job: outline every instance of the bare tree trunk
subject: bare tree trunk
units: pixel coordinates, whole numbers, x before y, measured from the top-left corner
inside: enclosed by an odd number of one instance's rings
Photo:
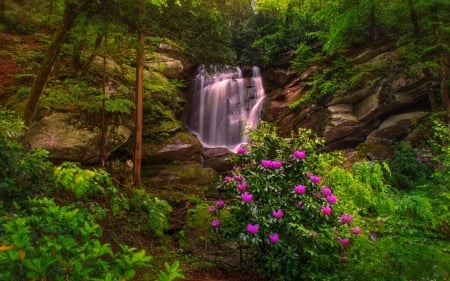
[[[449,91],[448,87],[447,82],[449,79],[449,62],[448,53],[446,53],[445,50],[441,51],[440,62],[440,88],[442,104],[443,108],[447,113],[447,120],[449,128],[450,128],[450,102]]]
[[[106,96],[107,74],[106,76],[107,62],[107,54],[106,50],[107,38],[107,34],[105,31],[105,37],[104,46],[105,48],[103,60],[103,85],[102,94],[101,115],[101,126],[100,145],[99,143],[100,151],[100,165],[101,167],[105,167],[105,162],[106,158],[105,151],[106,136],[107,132],[106,115],[106,108],[105,102]]]
[[[103,37],[107,35],[102,33],[103,32],[98,32],[96,36],[96,38],[93,52],[92,53],[82,67],[80,71],[78,71],[78,76],[85,76],[93,62],[97,54],[97,52],[101,45],[103,41]]]
[[[408,4],[410,16],[411,21],[413,25],[414,30],[414,34],[418,39],[420,36],[420,32],[421,34],[420,27],[418,21],[418,16],[414,7],[412,0],[408,0]]]
[[[3,20],[5,16],[5,5],[4,1],[6,0],[0,0],[0,19]]]
[[[55,32],[47,52],[33,82],[25,108],[24,117],[25,122],[29,123],[34,116],[37,105],[39,102],[40,97],[47,82],[49,76],[58,56],[67,33],[73,26],[77,18],[89,0],[81,0],[77,2],[66,0],[66,4],[62,21]]]
[[[51,28],[51,18],[53,14],[54,10],[54,0],[50,0],[49,2],[49,6],[47,18],[46,29],[47,27],[47,32],[49,32]],[[1,1],[3,0],[0,0]]]
[[[376,19],[376,13],[375,4],[372,4],[371,8],[370,9],[370,14],[369,18],[370,26],[370,35],[371,43],[374,44],[378,39],[378,33]]]
[[[144,47],[144,31],[142,27],[139,27],[138,34],[139,45],[137,51],[136,79],[136,89],[135,104],[136,108],[135,119],[135,136],[134,159],[134,163],[133,167],[134,169],[133,180],[134,186],[139,186],[141,183],[141,167],[142,153],[143,111],[143,71],[145,50]]]

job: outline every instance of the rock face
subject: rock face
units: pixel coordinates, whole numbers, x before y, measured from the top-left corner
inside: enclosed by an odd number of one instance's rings
[[[272,95],[272,99],[266,110],[265,118],[279,127],[282,134],[286,134],[300,127],[306,127],[314,130],[326,140],[326,150],[352,148],[361,143],[367,142],[376,143],[391,143],[406,137],[413,123],[428,114],[430,110],[427,97],[430,90],[430,81],[420,72],[413,75],[406,75],[401,69],[399,56],[395,50],[380,49],[376,50],[370,49],[358,55],[351,60],[355,69],[374,69],[378,66],[382,65],[386,72],[383,76],[378,73],[370,73],[351,91],[344,94],[326,96],[317,100],[312,104],[303,105],[295,109],[288,108],[290,104],[294,101],[305,96],[308,90],[307,82],[310,75],[320,68],[312,67],[299,76],[287,80],[281,90]],[[278,76],[274,75],[273,80],[283,81]]]
[[[43,148],[49,151],[49,158],[54,160],[65,161],[74,161],[82,163],[94,163],[99,161],[101,130],[99,127],[88,125],[92,124],[84,114],[80,113],[53,113],[31,124],[26,137],[32,148]],[[106,158],[122,145],[127,142],[131,135],[131,131],[126,127],[121,125],[112,125],[107,128],[105,139],[106,141],[104,148]]]
[[[156,164],[166,164],[176,162],[191,161],[195,161],[200,163],[200,156],[202,147],[200,142],[195,137],[182,132],[181,132],[165,140],[159,144],[143,143],[143,163]]]
[[[181,61],[162,53],[155,53],[146,58],[147,63],[146,64],[147,68],[160,70],[162,74],[166,77],[170,79],[181,79],[184,69],[184,67]]]

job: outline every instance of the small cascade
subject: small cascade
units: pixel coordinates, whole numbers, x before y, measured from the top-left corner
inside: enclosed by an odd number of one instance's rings
[[[254,66],[251,70],[251,74],[244,75],[242,70],[239,68],[218,73],[208,74],[203,66],[199,68],[195,81],[195,92],[190,103],[188,108],[186,125],[192,132],[196,134],[204,146],[209,147],[224,147],[232,151],[236,151],[239,146],[247,141],[246,129],[256,126],[260,118],[260,114],[265,95],[260,74],[258,67]]]

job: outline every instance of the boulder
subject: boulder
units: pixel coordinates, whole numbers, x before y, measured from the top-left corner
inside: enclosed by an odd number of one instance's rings
[[[170,189],[172,192],[177,190],[182,191],[189,192],[189,189],[194,189],[200,186],[208,186],[212,183],[215,183],[218,179],[218,174],[211,168],[204,167],[198,162],[189,162],[175,163],[168,165],[149,165],[143,166],[142,170],[145,175],[144,182],[147,187],[151,189]],[[203,188],[198,195],[203,197],[205,191]]]
[[[100,155],[100,147],[101,129],[97,126],[90,125],[89,120],[86,116],[80,113],[67,113],[55,112],[39,120],[32,123],[27,133],[26,138],[32,148],[43,148],[49,151],[49,158],[54,160],[67,161],[73,161],[87,164],[98,162]],[[105,156],[107,157],[126,142],[131,137],[131,130],[123,125],[110,125],[107,129],[105,140],[106,142],[104,146]]]
[[[146,67],[150,69],[155,69],[159,71],[166,77],[170,79],[182,79],[184,68],[183,64],[181,61],[171,57],[165,54],[158,53],[154,53],[146,57]]]
[[[223,172],[224,171],[229,170],[232,168],[232,164],[229,160],[231,156],[233,153],[228,150],[229,149],[223,148],[210,148],[204,147],[202,153],[202,160],[203,166],[211,168],[219,172]]]
[[[371,132],[367,137],[367,142],[374,142],[385,143],[389,144],[397,140],[401,137],[406,137],[407,134],[412,124],[422,117],[426,116],[429,112],[419,111],[414,111],[390,116],[383,121],[378,128]]]
[[[201,144],[196,137],[187,134],[183,132],[180,132],[158,144],[148,143],[143,143],[143,163],[156,164],[165,164],[175,162],[193,161],[200,162],[200,156],[202,148]]]
[[[108,56],[106,58],[106,73],[107,73],[114,76],[121,76],[122,74],[122,68],[115,62],[113,58],[112,58]],[[95,56],[95,57],[90,68],[92,70],[97,73],[103,73],[104,65],[104,57],[102,56]]]

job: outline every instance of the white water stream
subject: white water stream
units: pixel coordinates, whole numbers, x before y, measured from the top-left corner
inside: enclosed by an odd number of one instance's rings
[[[199,139],[205,147],[224,147],[232,151],[236,151],[239,146],[247,142],[246,129],[255,127],[259,120],[265,94],[259,70],[256,66],[252,68],[252,74],[244,78],[243,71],[239,68],[219,73],[211,74],[206,73],[205,68],[199,68],[195,81],[195,91],[189,109],[187,119],[187,126],[191,131],[197,135]]]

